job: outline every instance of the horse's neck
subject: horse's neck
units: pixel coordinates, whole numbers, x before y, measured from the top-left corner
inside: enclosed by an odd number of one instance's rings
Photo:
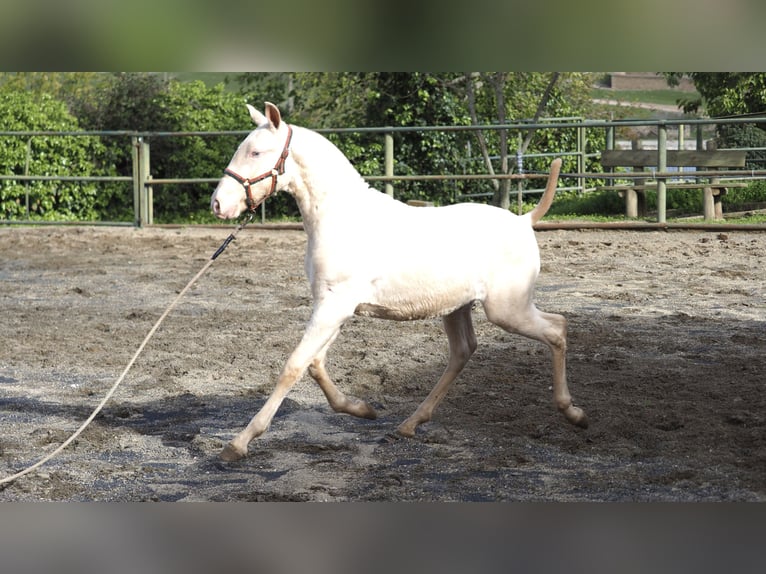
[[[311,224],[315,218],[325,217],[327,209],[333,209],[333,205],[341,205],[347,202],[346,198],[351,194],[366,192],[369,187],[358,172],[337,147],[321,135],[304,128],[297,128],[299,137],[294,139],[293,154],[299,169],[299,175],[291,191],[297,202],[305,224]]]

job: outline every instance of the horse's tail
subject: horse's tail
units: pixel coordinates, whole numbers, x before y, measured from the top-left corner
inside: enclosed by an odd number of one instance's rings
[[[535,224],[546,214],[552,203],[555,195],[560,170],[562,161],[559,157],[552,162],[546,188],[541,199],[537,205],[530,213],[531,224]]]

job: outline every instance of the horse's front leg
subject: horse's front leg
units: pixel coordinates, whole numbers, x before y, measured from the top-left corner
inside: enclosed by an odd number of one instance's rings
[[[236,461],[246,456],[249,442],[267,430],[274,416],[285,397],[293,386],[304,374],[314,358],[324,350],[337,335],[342,325],[350,315],[345,305],[325,301],[316,305],[302,340],[289,357],[278,379],[277,384],[265,403],[243,431],[238,434],[221,452],[221,458],[226,461]]]
[[[334,411],[340,413],[344,413],[363,418],[372,419],[376,419],[377,415],[374,409],[366,402],[358,398],[345,395],[335,384],[330,377],[325,366],[325,359],[327,351],[334,340],[334,336],[327,344],[323,350],[314,358],[309,366],[308,371],[311,377],[317,382],[324,394],[329,404]]]

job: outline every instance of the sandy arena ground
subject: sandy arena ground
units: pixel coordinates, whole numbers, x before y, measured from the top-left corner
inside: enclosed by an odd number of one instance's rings
[[[304,232],[247,228],[171,314],[103,412],[76,442],[45,467],[0,490],[0,500],[211,501],[435,500],[440,501],[765,501],[766,491],[766,234],[739,232],[538,231],[543,266],[537,293],[538,306],[569,318],[568,378],[575,403],[587,411],[591,425],[586,431],[569,425],[551,404],[549,351],[541,344],[506,333],[487,322],[480,308],[474,313],[479,349],[429,424],[421,426],[414,440],[386,438],[428,393],[446,363],[446,342],[439,319],[406,323],[356,318],[348,323],[329,354],[329,372],[344,391],[372,402],[380,417],[372,422],[333,413],[308,375],[294,387],[267,433],[252,443],[249,457],[237,463],[221,463],[216,455],[261,406],[310,315],[311,303],[303,268]],[[126,365],[150,327],[231,230],[62,227],[0,228],[0,476],[7,476],[55,449],[88,415]]]

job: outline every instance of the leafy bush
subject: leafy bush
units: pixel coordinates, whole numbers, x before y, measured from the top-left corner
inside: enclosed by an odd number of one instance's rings
[[[210,88],[200,81],[190,82],[172,82],[157,98],[160,129],[174,132],[248,130],[254,127],[241,97],[224,91],[223,83]],[[207,178],[220,176],[244,136],[190,136],[158,137],[150,139],[152,176],[159,178]],[[198,220],[201,215],[209,213],[209,202],[215,184],[180,184],[154,187],[154,208],[155,218],[157,222],[183,220],[192,215]]]
[[[160,76],[143,74],[119,73],[110,76],[95,87],[93,91],[73,100],[71,106],[83,129],[98,131],[146,131],[156,129],[161,129],[156,102],[158,96],[166,87],[166,83]],[[102,136],[101,140],[106,148],[102,158],[103,165],[109,167],[114,175],[133,177],[133,170],[131,140],[130,136]],[[104,196],[109,199],[101,209],[101,218],[108,220],[122,220],[129,221],[133,219],[133,186],[115,182],[104,184]]]
[[[7,219],[41,219],[92,220],[97,218],[99,209],[104,200],[95,183],[77,182],[1,180],[0,185],[0,217]],[[90,176],[98,174],[93,160],[103,154],[103,147],[97,138],[88,136],[37,136],[27,139],[17,136],[0,136],[0,173],[23,175],[27,164],[27,145],[29,150],[28,174],[34,175]],[[70,131],[79,129],[78,121],[67,111],[65,104],[46,94],[41,95],[26,91],[12,91],[2,90],[0,94],[0,114],[3,118],[3,129],[10,131]]]
[[[725,124],[717,126],[717,144],[719,148],[766,148],[766,131],[753,124]],[[751,150],[747,152],[746,168],[751,169],[764,169],[766,165],[766,151],[760,150]]]
[[[745,208],[751,204],[766,202],[766,182],[756,180],[745,188],[729,190],[723,201],[724,211],[735,211],[741,208]],[[702,187],[693,189],[671,189],[667,191],[666,200],[666,206],[668,210],[676,210],[683,214],[701,214],[703,210],[702,196]],[[657,191],[647,191],[647,209],[652,210],[657,210]]]
[[[140,74],[117,74],[100,88],[99,96],[79,103],[76,107],[84,125],[93,130],[127,130],[143,132],[174,132],[248,130],[253,127],[241,96],[225,92],[223,84],[208,88],[202,81],[184,82],[167,82],[159,76]],[[155,137],[149,138],[151,173],[154,178],[203,178],[216,177],[221,174],[242,138],[238,136],[196,136]],[[154,186],[154,218],[157,223],[204,218],[208,211],[212,186],[200,184],[168,185]],[[132,176],[132,159],[130,141],[127,137],[107,136],[102,139],[107,148],[108,160],[119,175]],[[132,189],[115,187],[114,198],[103,214],[110,219],[132,218]]]
[[[588,216],[623,216],[625,209],[624,199],[614,190],[605,190],[580,194],[573,191],[565,192],[559,191],[549,212],[551,215]],[[724,200],[724,211],[735,211],[752,208],[766,202],[766,181],[753,181],[747,188],[730,189]],[[703,209],[702,202],[702,193],[701,189],[671,189],[666,192],[666,209],[675,210],[683,214],[701,214]],[[657,211],[657,193],[653,190],[646,190],[647,211]],[[524,207],[525,211],[532,208],[535,203],[527,203]]]
[[[583,194],[573,191],[558,192],[549,212],[552,215],[623,215],[625,210],[624,201],[616,191],[596,191]]]
[[[752,209],[753,206],[761,207],[763,203],[766,203],[766,181],[762,180],[757,180],[749,184],[746,188],[734,189],[730,190],[724,200],[724,209],[730,211],[736,211],[744,209]]]

